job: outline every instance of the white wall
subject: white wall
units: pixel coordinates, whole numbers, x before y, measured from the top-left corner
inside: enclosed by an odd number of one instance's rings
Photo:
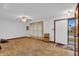
[[[20,21],[16,21],[15,19],[7,18],[3,17],[5,18],[0,18],[0,38],[4,38],[7,39],[19,37],[28,36],[27,33],[28,35],[28,31],[26,31],[26,24]]]
[[[30,30],[30,25],[31,24],[27,23],[23,26],[29,26],[29,30],[25,30],[26,36],[26,37],[30,37],[30,33],[31,35]],[[25,27],[24,29],[26,29]]]

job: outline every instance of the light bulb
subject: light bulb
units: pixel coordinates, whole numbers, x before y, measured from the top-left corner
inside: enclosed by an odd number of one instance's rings
[[[23,22],[26,22],[26,19],[22,19]]]
[[[71,11],[68,11],[67,15],[68,14],[69,17],[71,15]]]

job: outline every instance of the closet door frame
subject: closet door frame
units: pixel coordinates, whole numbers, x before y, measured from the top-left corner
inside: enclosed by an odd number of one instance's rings
[[[43,27],[44,29],[43,25],[43,21],[37,21],[39,22],[34,22],[29,25],[31,26],[33,24],[41,22],[42,24],[42,38],[43,36],[43,29],[44,31]],[[37,35],[36,39],[38,39],[38,30],[37,31]],[[38,29],[38,25],[37,24],[37,29]],[[30,29],[31,29],[31,28],[30,27]],[[31,33],[31,30],[30,31]],[[41,40],[42,40],[42,39],[41,38]]]

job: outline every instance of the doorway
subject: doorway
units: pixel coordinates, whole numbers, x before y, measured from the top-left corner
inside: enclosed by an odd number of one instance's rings
[[[54,23],[55,27],[54,25],[55,28],[54,33],[54,42],[58,44],[55,46],[69,50],[73,52],[73,56],[75,53],[75,46],[76,42],[75,39],[76,41],[75,36],[76,26],[76,22],[74,18],[69,18],[71,19],[65,19],[55,20]]]
[[[75,40],[76,42],[75,34],[76,36],[76,20],[74,18],[70,18],[69,20],[68,18],[68,45],[72,48],[70,49],[74,51],[75,47],[75,42],[76,44]]]

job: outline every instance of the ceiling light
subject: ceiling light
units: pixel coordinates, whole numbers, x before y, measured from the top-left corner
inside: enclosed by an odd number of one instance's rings
[[[30,17],[23,15],[21,16],[17,16],[19,17],[17,18],[23,22],[28,22],[32,19]]]
[[[21,19],[21,21],[26,22],[27,19],[26,16],[20,16],[18,17],[20,21]]]
[[[70,16],[71,14],[72,16],[73,10],[67,10],[66,13],[66,15]]]
[[[67,15],[68,14],[69,17],[72,13],[72,11],[68,11]]]

